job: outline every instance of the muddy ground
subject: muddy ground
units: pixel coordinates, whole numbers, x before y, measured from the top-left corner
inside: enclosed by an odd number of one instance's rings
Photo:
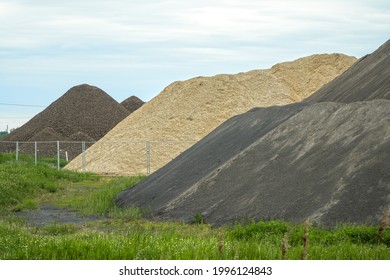
[[[97,221],[104,220],[108,219],[104,217],[90,216],[80,216],[77,212],[65,207],[56,206],[51,204],[42,204],[38,209],[28,210],[13,213],[15,217],[22,218],[30,226],[38,227],[45,226],[55,223],[62,224],[82,224]]]

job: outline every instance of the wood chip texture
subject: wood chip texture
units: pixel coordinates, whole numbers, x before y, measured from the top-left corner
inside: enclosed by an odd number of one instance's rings
[[[321,54],[301,58],[294,61],[277,64],[270,69],[249,71],[245,73],[231,74],[223,74],[211,77],[198,77],[183,81],[178,81],[169,85],[159,94],[125,119],[116,126],[86,152],[86,170],[102,174],[117,175],[124,175],[145,174],[159,169],[205,136],[222,123],[233,116],[244,113],[254,107],[263,107],[288,104],[303,100],[325,84],[331,81],[345,71],[356,61],[355,57],[348,56],[341,54]],[[81,155],[67,165],[66,169],[82,171],[83,167]]]

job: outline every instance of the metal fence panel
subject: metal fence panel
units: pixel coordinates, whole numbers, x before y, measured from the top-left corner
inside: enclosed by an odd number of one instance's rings
[[[34,159],[35,164],[38,164],[41,158],[48,157],[57,159],[57,168],[60,169],[60,160],[70,161],[79,157],[80,166],[76,169],[85,172],[90,172],[104,174],[123,174],[123,166],[126,166],[126,174],[131,175],[135,175],[144,174],[148,175],[159,169],[167,163],[179,155],[195,143],[195,141],[115,141],[86,142],[84,141],[36,141],[30,142],[20,141],[16,142],[6,141],[0,141],[0,152],[8,152],[15,153],[15,160],[19,160],[20,155],[31,155]],[[119,149],[121,158],[113,158],[111,155]],[[93,152],[87,150],[94,144]]]

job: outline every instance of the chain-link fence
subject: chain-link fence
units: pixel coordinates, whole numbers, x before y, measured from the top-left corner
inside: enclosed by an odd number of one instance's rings
[[[6,152],[15,153],[15,160],[19,160],[19,154],[28,155],[34,157],[35,164],[38,164],[40,159],[49,157],[57,159],[57,166],[59,170],[64,165],[63,161],[68,162],[74,160],[71,165],[73,169],[85,172],[94,172],[102,174],[133,175],[145,174],[148,175],[160,168],[194,144],[196,141],[102,141],[98,142],[72,141],[40,141],[26,142],[18,141],[14,142],[8,141],[0,141],[0,152]],[[87,149],[94,145],[90,150]]]

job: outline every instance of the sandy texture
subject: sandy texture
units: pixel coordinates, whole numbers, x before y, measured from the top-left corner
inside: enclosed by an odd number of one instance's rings
[[[121,122],[104,137],[87,151],[87,170],[99,173],[125,175],[146,173],[146,141],[153,141],[150,145],[150,171],[153,172],[164,165],[232,116],[243,113],[256,106],[263,107],[288,104],[305,98],[316,90],[342,73],[355,62],[356,58],[338,54],[323,54],[310,56],[290,62],[278,64],[267,70],[257,70],[231,75],[224,74],[211,77],[199,77],[184,81],[175,82],[168,86],[157,96]],[[81,156],[67,165],[66,169],[81,170]],[[137,143],[113,143],[113,141],[121,142],[132,141]]]

